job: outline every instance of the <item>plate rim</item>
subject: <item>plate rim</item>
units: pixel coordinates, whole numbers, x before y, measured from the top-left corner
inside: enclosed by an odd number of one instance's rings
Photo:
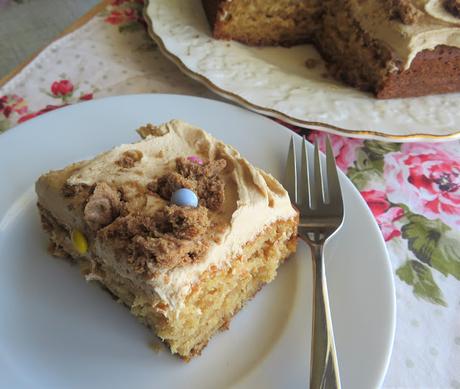
[[[392,266],[388,250],[381,234],[379,234],[379,240],[383,249],[382,253],[385,257],[386,268],[389,272],[390,288],[389,300],[392,308],[391,310],[390,336],[387,340],[387,351],[385,360],[381,367],[380,376],[378,379],[379,386],[382,385],[388,370],[393,350],[394,345],[396,328],[397,310],[395,288],[395,281],[392,275]],[[228,102],[224,102],[204,97],[177,94],[159,93],[147,93],[143,94],[138,94],[111,96],[82,103],[86,105],[95,105],[102,100],[111,100],[136,98],[141,98],[150,96],[167,97],[177,97],[202,101],[208,103],[226,105],[232,107]],[[342,175],[344,179],[348,182],[349,189],[354,192],[368,215],[374,227],[378,230],[378,226],[375,220],[372,216],[369,208],[364,200],[360,195],[358,190],[344,173],[339,170],[339,175]],[[11,137],[15,137],[16,128],[21,130],[25,127],[31,127],[32,122],[26,122],[12,128],[12,131],[8,131],[9,135],[4,134],[3,138],[11,140]],[[64,108],[64,110],[60,110],[56,112],[52,111],[41,116],[38,121],[45,119],[67,109],[72,110],[78,110],[80,104],[76,104]],[[7,215],[10,208],[6,208],[0,215],[0,227]],[[291,131],[277,123],[272,124],[280,126],[287,134]],[[292,132],[292,135],[299,137],[301,136]],[[0,137],[0,145],[3,143],[1,135]],[[240,106],[235,108],[242,109]],[[1,198],[0,201],[6,201]]]
[[[403,134],[388,134],[371,129],[367,130],[353,130],[343,128],[326,123],[313,121],[308,121],[296,118],[274,109],[261,106],[253,103],[235,93],[223,89],[216,85],[208,78],[202,74],[192,70],[175,54],[168,50],[162,38],[155,32],[153,19],[150,16],[148,11],[151,3],[156,0],[145,0],[143,11],[143,17],[147,24],[147,31],[152,40],[156,43],[163,55],[171,61],[182,73],[199,82],[213,92],[259,114],[263,114],[283,121],[289,124],[305,128],[328,132],[337,135],[346,136],[364,139],[374,139],[387,141],[404,142],[413,142],[417,141],[428,142],[438,142],[455,140],[460,139],[460,129],[444,135],[423,133]]]

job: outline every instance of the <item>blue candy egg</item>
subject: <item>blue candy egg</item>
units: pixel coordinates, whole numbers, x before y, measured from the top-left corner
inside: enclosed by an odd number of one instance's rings
[[[171,202],[179,206],[184,206],[197,207],[198,205],[198,198],[196,194],[191,190],[186,188],[181,188],[173,193],[171,198]]]

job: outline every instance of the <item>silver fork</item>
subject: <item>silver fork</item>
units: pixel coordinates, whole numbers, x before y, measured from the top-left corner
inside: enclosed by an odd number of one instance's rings
[[[311,360],[310,369],[310,389],[326,389],[341,388],[339,371],[335,346],[326,279],[323,251],[323,247],[328,240],[342,225],[344,216],[342,196],[336,167],[331,145],[328,137],[326,148],[326,171],[325,178],[321,167],[319,151],[317,142],[315,142],[313,175],[310,173],[306,140],[303,138],[300,179],[300,186],[298,186],[296,157],[294,137],[291,137],[286,169],[285,184],[292,202],[296,205],[300,213],[299,236],[306,241],[311,250],[313,261],[313,284],[314,288],[312,334]]]

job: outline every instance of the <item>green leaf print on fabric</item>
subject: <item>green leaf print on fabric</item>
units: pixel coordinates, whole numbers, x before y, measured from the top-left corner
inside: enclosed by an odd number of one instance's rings
[[[367,140],[363,142],[363,146],[357,153],[356,161],[354,162],[354,166],[349,168],[347,172],[348,176],[359,190],[361,191],[371,187],[373,182],[378,182],[383,179],[384,157],[388,152],[400,151],[401,145],[397,143],[389,143],[377,141]]]
[[[442,234],[449,230],[449,227],[438,220],[429,220],[421,215],[410,214],[408,215],[409,222],[401,228],[402,237],[408,240],[409,249],[413,252],[418,259],[431,266],[432,257],[438,246]]]
[[[446,276],[451,275],[460,280],[460,235],[454,231],[448,226],[439,220],[430,220],[421,215],[410,214],[408,217],[409,223],[403,226],[401,230],[403,238],[408,239],[408,244],[409,248],[419,260],[434,268]]]
[[[9,94],[7,95],[0,96],[0,133],[1,133],[12,127],[15,121],[17,121],[20,116],[28,113],[28,107],[27,103],[25,99],[15,94]]]
[[[119,26],[118,29],[120,33],[138,31],[143,29],[143,26],[137,22],[135,20],[134,22],[130,22]]]
[[[9,120],[0,118],[0,133],[5,131],[11,127],[11,124]]]
[[[119,33],[141,33],[142,39],[142,43],[134,45],[131,49],[133,51],[151,51],[155,49],[155,44],[149,36],[147,32],[148,29],[147,24],[143,16],[144,0],[123,0],[121,1],[112,1],[100,15],[104,20],[107,23],[117,27]]]
[[[445,275],[449,274],[453,276],[458,280],[460,280],[460,234],[456,234],[452,231],[449,231],[440,238],[437,252],[436,250],[432,258],[432,266]]]
[[[127,0],[123,1],[115,1],[108,5],[105,11],[101,12],[100,16],[104,17],[105,22],[118,27],[118,31],[121,33],[138,31],[139,30],[146,29],[146,23],[143,17],[144,2],[139,0]]]
[[[365,170],[374,169],[380,172],[381,172],[383,168],[383,164],[382,159],[373,159],[369,157],[368,149],[367,151],[366,147],[362,148],[358,151],[356,159],[355,164],[356,169],[361,170]]]
[[[400,151],[402,145],[398,143],[393,143],[383,142],[371,140],[366,140],[364,143],[364,148],[368,155],[371,160],[376,160],[383,159],[386,154],[392,152]]]
[[[353,167],[350,167],[348,170],[347,175],[352,181],[355,185],[360,191],[366,189],[370,184],[372,182],[378,181],[382,179],[383,167],[383,159],[374,160],[370,159],[365,149],[360,149],[357,154],[357,157]]]
[[[416,296],[442,306],[447,306],[441,291],[435,282],[430,268],[421,262],[414,260],[408,260],[395,272],[401,280],[413,287],[413,292]]]

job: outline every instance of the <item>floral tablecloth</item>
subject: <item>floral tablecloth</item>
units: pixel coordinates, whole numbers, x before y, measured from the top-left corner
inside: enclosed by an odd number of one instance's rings
[[[333,146],[338,164],[359,190],[371,209],[380,227],[390,254],[396,285],[397,311],[397,328],[393,354],[383,388],[447,388],[460,389],[460,142],[399,144],[332,136]],[[164,58],[147,34],[142,16],[143,0],[115,0],[81,28],[51,44],[17,75],[0,88],[0,132],[6,131],[18,124],[41,114],[67,105],[105,96],[138,93],[177,93],[218,98],[201,85],[181,74],[174,65]],[[325,137],[323,133],[290,127],[294,131],[306,134],[310,140]]]

